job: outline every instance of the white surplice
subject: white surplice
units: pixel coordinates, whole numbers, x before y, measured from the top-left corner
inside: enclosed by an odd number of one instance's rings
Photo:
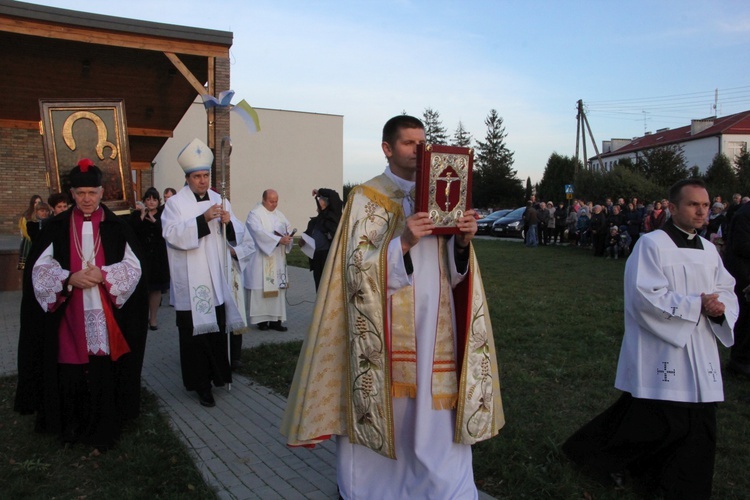
[[[189,186],[184,186],[179,192],[169,199],[162,216],[163,236],[167,243],[170,272],[170,303],[179,311],[191,311],[195,297],[194,284],[191,288],[191,279],[207,273],[205,284],[211,290],[206,298],[210,300],[210,307],[205,310],[205,315],[212,315],[215,307],[224,304],[227,317],[227,325],[230,330],[244,326],[241,314],[233,298],[228,280],[227,266],[231,257],[222,232],[221,223],[218,218],[208,222],[210,233],[202,238],[198,238],[198,224],[196,218],[213,205],[222,203],[221,195],[209,190],[207,199],[198,202]],[[244,234],[244,225],[232,214],[231,205],[227,199],[225,209],[231,213],[231,221],[237,241],[242,241]],[[208,326],[199,332],[199,322],[193,309],[193,321],[197,333],[206,333],[210,331],[218,331],[218,325]],[[197,266],[190,268],[190,262],[199,262]]]
[[[406,498],[453,499],[475,499],[478,495],[473,476],[471,445],[454,443],[455,410],[433,410],[432,405],[431,383],[440,291],[438,253],[438,236],[422,237],[409,252],[413,266],[413,275],[407,275],[401,248],[400,237],[394,238],[388,246],[388,274],[387,279],[389,296],[398,290],[411,284],[414,290],[417,360],[417,398],[393,398],[393,411],[395,434],[396,460],[389,459],[363,446],[351,444],[346,436],[337,436],[337,468],[338,484],[343,498],[364,499]],[[448,243],[452,287],[456,285],[465,277],[456,271],[452,238]],[[409,192],[415,183],[398,178],[388,168],[385,173],[405,192]],[[405,197],[403,205],[407,217],[414,211]]]
[[[624,288],[625,306],[625,332],[618,365],[615,387],[638,398],[683,402],[712,402],[723,401],[723,386],[716,338],[729,348],[733,343],[733,327],[738,315],[738,302],[733,290],[735,281],[726,270],[714,245],[702,238],[703,250],[678,247],[666,232],[658,230],[640,238],[626,264]],[[720,301],[726,306],[725,319],[720,325],[701,313],[701,294],[718,293]]]

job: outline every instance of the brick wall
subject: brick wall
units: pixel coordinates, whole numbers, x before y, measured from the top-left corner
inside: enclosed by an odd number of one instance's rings
[[[46,203],[49,192],[46,182],[46,170],[43,146],[43,139],[38,130],[0,128],[0,209],[0,234],[18,234],[18,219],[26,209],[32,195],[39,194]]]

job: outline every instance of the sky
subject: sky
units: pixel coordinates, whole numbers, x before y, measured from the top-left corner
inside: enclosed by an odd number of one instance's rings
[[[444,127],[452,137],[460,121],[476,140],[484,140],[487,130],[484,121],[492,108],[503,118],[507,147],[513,152],[518,179],[539,182],[550,154],[575,156],[577,100],[582,100],[596,145],[612,138],[633,138],[658,129],[689,125],[689,120],[750,110],[750,3],[745,0],[572,1],[430,0],[216,0],[208,2],[189,0],[33,0],[28,2],[106,15],[233,32],[234,41],[231,51],[231,87],[236,93],[232,103],[245,99],[254,107],[339,115],[344,116],[344,182],[360,183],[382,172],[385,162],[380,145],[382,126],[390,117],[404,112],[421,118],[426,107],[438,111]],[[591,157],[595,148],[587,137],[587,152]]]

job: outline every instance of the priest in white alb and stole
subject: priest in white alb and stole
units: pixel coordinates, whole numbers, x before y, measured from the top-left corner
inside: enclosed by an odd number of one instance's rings
[[[177,161],[185,173],[186,185],[166,203],[162,218],[163,236],[167,243],[170,272],[170,302],[175,308],[179,333],[180,359],[183,384],[188,391],[196,391],[201,405],[208,407],[216,406],[211,386],[222,386],[232,381],[227,348],[227,332],[247,327],[233,296],[229,272],[232,247],[242,240],[244,229],[240,221],[233,215],[229,201],[210,189],[210,172],[214,157],[209,147],[198,139],[194,139],[180,152]]]
[[[424,125],[416,118],[400,114],[384,125],[382,148],[389,164],[383,174],[355,188],[350,195],[323,272],[311,326],[302,348],[281,429],[291,446],[312,446],[336,434],[338,487],[342,498],[393,498],[470,499],[478,497],[473,474],[471,444],[495,436],[504,423],[493,334],[479,269],[471,242],[478,226],[471,210],[457,221],[461,233],[454,236],[431,235],[434,225],[426,212],[413,213],[417,145],[425,141]]]
[[[645,487],[668,499],[711,498],[716,444],[716,407],[724,398],[717,340],[727,347],[733,345],[733,329],[739,310],[732,277],[725,268],[714,245],[698,235],[710,212],[709,195],[702,180],[688,179],[674,184],[669,193],[670,217],[663,227],[640,238],[626,264],[624,284],[625,326],[615,384],[624,393],[615,404],[577,432],[565,443],[563,450],[573,461],[598,477],[611,477],[618,481],[628,473]]]
[[[144,285],[139,286],[142,275],[137,239],[129,226],[101,203],[103,192],[101,170],[85,157],[72,170],[69,178],[75,206],[47,221],[34,244],[25,276],[18,358],[19,364],[16,409],[24,413],[37,411],[37,430],[58,433],[64,443],[84,442],[103,451],[113,445],[118,437],[123,421],[138,416],[140,400],[140,376],[146,337],[147,305]]]
[[[278,194],[273,188],[263,191],[262,202],[250,211],[246,220],[246,230],[253,238],[256,250],[251,256],[245,274],[245,288],[249,290],[248,313],[249,323],[258,325],[259,330],[268,330],[287,331],[287,327],[282,324],[286,319],[286,289],[288,285],[286,254],[291,251],[293,243],[292,229],[286,217],[278,208]]]

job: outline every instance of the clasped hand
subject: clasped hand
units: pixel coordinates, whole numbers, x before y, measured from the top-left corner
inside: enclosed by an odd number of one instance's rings
[[[219,218],[222,223],[229,223],[231,218],[230,213],[227,211],[223,210],[221,204],[213,204],[209,209],[204,212],[204,217],[208,223],[209,222],[214,219]]]
[[[705,294],[701,294],[702,306],[702,310],[707,316],[712,317],[718,317],[724,314],[725,310],[725,305],[718,300],[718,294],[715,293],[711,294]]]
[[[103,276],[100,269],[88,263],[87,267],[70,275],[68,283],[77,288],[86,289],[94,287],[103,282]]]

